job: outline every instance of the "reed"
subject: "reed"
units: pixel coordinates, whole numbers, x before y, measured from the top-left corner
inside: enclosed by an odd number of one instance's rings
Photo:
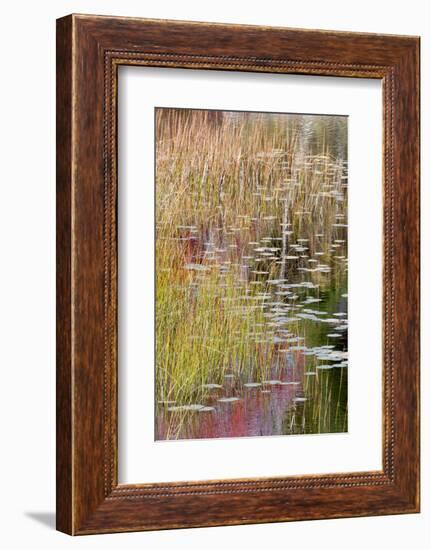
[[[338,245],[342,253],[335,259],[336,241],[346,236],[342,216],[346,214],[345,150],[337,156],[329,147],[325,121],[311,124],[307,117],[165,109],[157,109],[156,115],[156,401],[188,404],[204,402],[208,394],[207,384],[223,385],[226,376],[232,374],[243,382],[263,382],[280,363],[279,342],[288,331],[291,339],[302,337],[305,325],[301,319],[282,325],[268,308],[268,299],[274,303],[274,288],[279,289],[279,299],[285,308],[296,303],[288,291],[283,295],[283,285],[303,270],[309,283],[319,289],[344,284],[346,246]],[[317,269],[313,265],[327,265],[330,273]],[[345,132],[345,123],[341,121],[337,132]]]

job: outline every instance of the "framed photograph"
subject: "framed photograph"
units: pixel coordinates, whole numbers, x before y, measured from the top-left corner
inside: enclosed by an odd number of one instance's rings
[[[99,533],[419,512],[419,37],[77,15],[57,20],[57,529],[72,535]]]

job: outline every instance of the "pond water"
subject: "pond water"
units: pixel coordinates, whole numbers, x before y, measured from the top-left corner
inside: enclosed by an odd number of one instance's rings
[[[272,345],[279,350],[280,358],[269,369],[266,380],[249,382],[247,378],[227,371],[221,384],[207,384],[205,398],[192,410],[184,410],[181,405],[171,402],[157,404],[156,439],[169,439],[169,433],[175,439],[220,438],[229,437],[347,432],[347,298],[344,289],[333,288],[321,293],[313,293],[310,289],[297,291],[306,298],[292,311],[300,311],[305,317],[295,322],[304,336],[287,351],[282,351],[285,341],[298,338],[278,336],[282,341]],[[279,319],[278,315],[282,314],[292,318],[289,305],[284,310],[277,296],[277,307],[269,302],[264,305],[271,319]],[[301,307],[316,294],[319,300],[308,307]]]

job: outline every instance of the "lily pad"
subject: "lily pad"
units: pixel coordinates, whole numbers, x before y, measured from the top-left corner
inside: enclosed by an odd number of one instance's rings
[[[204,272],[209,270],[209,268],[208,267],[201,264],[194,264],[190,263],[185,265],[184,268],[188,270],[191,270]]]
[[[228,403],[235,402],[240,400],[240,398],[236,397],[226,397],[218,399],[218,401],[224,403]]]
[[[183,405],[168,407],[168,411],[170,412],[181,411],[198,411],[205,407],[203,406],[205,405],[197,404],[193,404],[189,405]]]

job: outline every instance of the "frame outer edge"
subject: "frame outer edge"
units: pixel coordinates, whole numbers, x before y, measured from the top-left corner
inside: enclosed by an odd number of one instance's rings
[[[74,505],[73,500],[73,413],[72,392],[73,388],[72,343],[72,168],[73,164],[72,151],[73,136],[72,121],[73,95],[72,69],[73,47],[73,16],[68,16],[57,20],[56,25],[56,149],[56,290],[56,529],[71,535],[74,531],[73,518]]]
[[[396,468],[398,475],[397,483],[406,500],[408,508],[412,513],[420,511],[420,169],[420,38],[412,38],[411,46],[396,68],[395,138],[396,142],[394,149],[396,171],[395,182],[395,192],[397,196],[394,209],[395,253],[395,279],[394,283],[395,303],[395,326],[399,338],[394,344],[394,352],[397,356],[397,367],[402,363],[409,366],[399,373],[395,373],[396,402],[403,404],[397,408],[395,417],[396,429],[400,451]]]

